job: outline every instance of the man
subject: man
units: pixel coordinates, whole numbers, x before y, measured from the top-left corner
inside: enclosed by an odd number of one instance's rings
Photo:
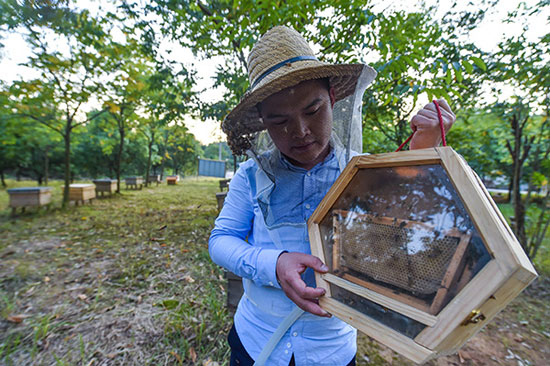
[[[239,104],[225,119],[223,126],[234,153],[241,154],[246,151],[254,158],[242,164],[232,181],[224,206],[217,220],[209,242],[209,250],[213,261],[242,277],[245,293],[239,304],[229,338],[231,349],[231,365],[252,365],[255,360],[267,360],[267,365],[355,365],[356,330],[323,310],[318,304],[318,298],[324,295],[325,289],[315,287],[313,271],[325,272],[329,269],[310,252],[306,223],[351,156],[349,146],[356,137],[349,126],[360,121],[360,100],[365,87],[374,79],[375,71],[366,65],[330,65],[318,61],[304,39],[295,31],[286,27],[275,27],[264,35],[252,49],[248,62],[251,87]],[[411,127],[417,131],[411,141],[411,148],[436,147],[440,142],[439,122],[434,105],[428,105],[411,120]],[[450,128],[455,118],[445,101],[440,101],[445,128]],[[274,145],[263,152],[259,148],[264,128]],[[347,117],[335,120],[336,112]]]

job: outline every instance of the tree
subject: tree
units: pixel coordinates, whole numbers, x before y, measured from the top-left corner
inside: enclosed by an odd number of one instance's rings
[[[146,138],[148,143],[148,161],[146,171],[146,185],[147,185],[152,163],[153,147],[162,129],[172,123],[177,123],[190,108],[189,103],[194,94],[191,90],[193,83],[192,75],[183,67],[177,72],[174,69],[175,65],[165,62],[157,63],[155,71],[147,77],[146,86],[143,96],[144,103],[144,107],[141,112],[142,116],[138,128]]]
[[[536,254],[550,222],[550,218],[545,218],[546,207],[542,208],[534,235],[530,236],[526,213],[531,202],[531,191],[535,180],[541,180],[541,169],[550,152],[550,145],[548,137],[548,117],[550,106],[550,72],[548,55],[550,51],[550,33],[545,34],[536,42],[528,41],[527,35],[530,28],[526,25],[522,34],[507,39],[499,44],[499,51],[492,57],[489,67],[490,73],[498,84],[493,89],[496,93],[497,99],[501,99],[501,85],[504,83],[515,88],[515,93],[511,100],[498,100],[492,108],[508,123],[508,135],[506,139],[506,146],[511,159],[510,195],[514,211],[512,229],[528,255],[533,258]],[[539,12],[540,8],[531,9],[521,5],[509,17],[508,21],[522,20],[525,14],[533,15]],[[528,194],[524,200],[521,193],[521,185],[526,179],[529,183]],[[549,6],[548,2],[540,2],[540,6]],[[530,174],[526,178],[525,170],[531,170]]]
[[[120,58],[120,64],[118,69],[112,79],[107,83],[107,96],[104,105],[115,124],[118,135],[118,145],[116,150],[115,171],[117,182],[117,193],[120,193],[120,188],[122,161],[125,140],[128,129],[136,126],[137,120],[137,116],[135,112],[140,106],[146,86],[146,75],[150,73],[148,70],[154,66],[149,64],[147,58],[140,50],[139,44],[132,38],[130,29],[124,28],[124,33],[127,37],[127,41],[125,45],[117,45],[117,53]]]
[[[14,20],[10,25],[12,29],[19,29],[25,32],[25,36],[33,54],[25,65],[40,72],[40,79],[15,82],[11,91],[20,99],[17,108],[19,115],[30,118],[60,134],[64,141],[64,176],[65,184],[63,198],[63,206],[67,206],[69,199],[70,170],[71,164],[71,135],[74,129],[99,116],[103,111],[84,117],[79,115],[83,105],[90,101],[94,94],[99,93],[102,85],[98,78],[102,72],[109,69],[109,48],[104,47],[108,40],[107,34],[103,30],[103,20],[92,18],[88,11],[77,11],[59,3],[55,5],[49,2],[32,2],[20,4],[12,2],[2,10],[9,11]],[[61,49],[62,44],[67,50]]]
[[[387,146],[398,144],[408,133],[408,117],[415,108],[418,95],[424,91],[429,96],[442,96],[458,100],[468,91],[475,92],[478,84],[474,77],[486,67],[479,57],[479,52],[473,45],[463,46],[454,35],[457,29],[469,29],[483,17],[484,11],[493,1],[478,0],[480,10],[473,13],[451,15],[458,20],[444,29],[433,19],[436,9],[425,9],[421,12],[408,14],[403,11],[374,11],[374,4],[358,0],[332,1],[255,2],[248,0],[229,2],[217,1],[177,2],[158,0],[147,4],[143,11],[133,4],[124,7],[130,16],[138,19],[155,12],[163,21],[162,33],[192,49],[197,56],[207,58],[222,56],[227,60],[216,72],[214,87],[222,87],[225,92],[220,101],[200,104],[200,117],[222,120],[231,108],[236,105],[248,87],[246,72],[246,54],[261,34],[276,25],[287,25],[299,30],[308,40],[322,48],[318,54],[324,62],[369,62],[379,71],[379,78],[369,90],[366,106],[365,137],[373,151],[387,150]],[[372,130],[379,131],[373,135],[384,140],[379,146],[372,146]]]
[[[161,129],[160,137],[157,143],[161,160],[159,165],[162,176],[164,173],[166,164],[169,162],[175,175],[181,172],[188,173],[192,173],[195,167],[198,155],[201,149],[199,144],[185,126],[179,123],[174,123]]]

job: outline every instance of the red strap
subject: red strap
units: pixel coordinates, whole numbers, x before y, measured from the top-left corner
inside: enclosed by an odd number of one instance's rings
[[[447,146],[446,142],[444,126],[443,122],[442,115],[439,104],[438,103],[436,100],[432,100],[435,105],[437,112],[439,121],[440,129],[441,133],[442,143],[443,146]]]
[[[441,132],[442,144],[443,146],[447,146],[446,141],[443,120],[439,104],[436,100],[433,100],[434,105],[435,105],[439,121],[440,130]],[[416,127],[414,127],[414,129],[410,136],[397,148],[396,152],[400,151],[412,138],[414,135],[416,131]]]

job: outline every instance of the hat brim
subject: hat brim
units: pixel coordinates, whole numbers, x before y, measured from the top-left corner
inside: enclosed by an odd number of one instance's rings
[[[265,129],[256,106],[265,99],[271,95],[285,89],[296,85],[306,80],[325,78],[329,78],[330,84],[334,89],[336,101],[343,99],[354,92],[359,77],[365,69],[369,85],[376,75],[376,71],[369,66],[362,64],[328,64],[314,60],[308,60],[288,64],[276,70],[267,76],[251,90],[245,94],[237,106],[227,115],[222,124],[222,129],[228,136],[228,140],[239,138]],[[233,141],[227,141],[235,152]]]

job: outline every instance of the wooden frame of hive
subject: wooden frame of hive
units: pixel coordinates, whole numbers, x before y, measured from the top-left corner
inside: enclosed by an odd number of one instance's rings
[[[524,289],[538,275],[502,215],[478,177],[461,157],[451,147],[442,147],[393,153],[356,156],[351,160],[308,221],[309,235],[312,253],[327,264],[319,225],[328,215],[332,215],[333,207],[355,175],[361,169],[431,165],[441,165],[465,207],[492,259],[439,311],[429,311],[429,307],[418,306],[399,296],[392,296],[387,292],[359,281],[329,273],[324,274],[316,273],[317,286],[326,289],[326,294],[319,301],[322,308],[350,324],[381,343],[417,363],[421,363],[438,356],[452,353],[462,345]],[[413,338],[399,332],[332,297],[330,285],[349,291],[382,307],[398,313],[425,325],[424,329]],[[459,263],[460,252],[456,258]]]

